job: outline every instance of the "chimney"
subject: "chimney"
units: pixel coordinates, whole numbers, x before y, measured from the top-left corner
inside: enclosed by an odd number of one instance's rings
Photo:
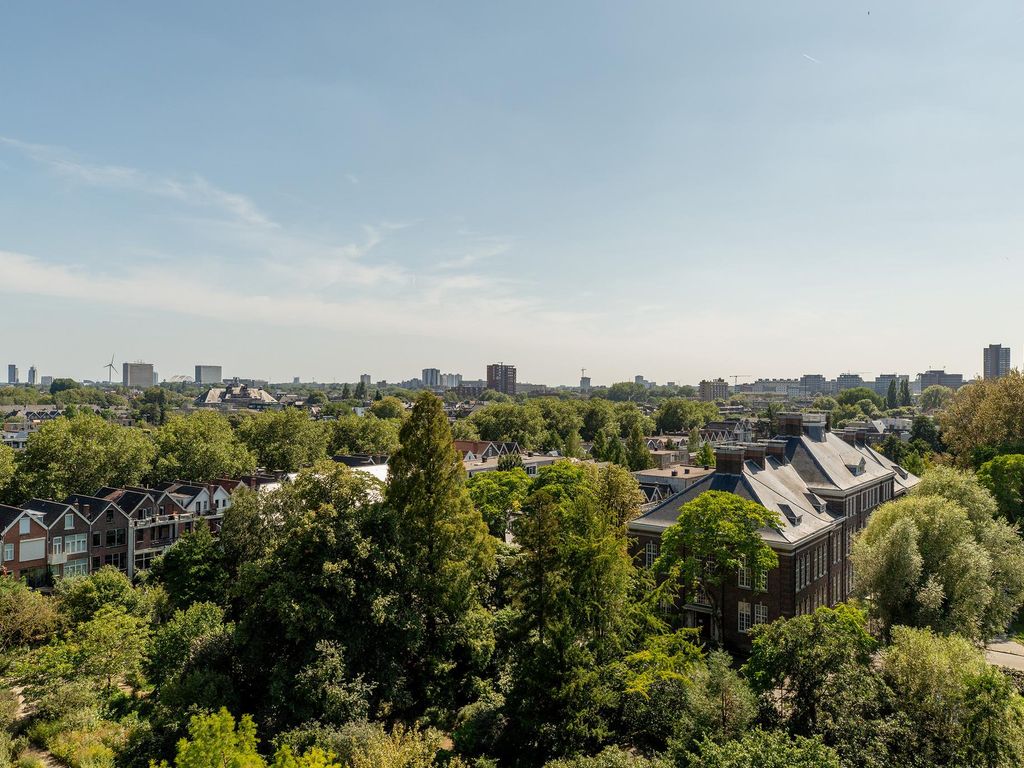
[[[744,461],[750,461],[757,465],[760,469],[764,469],[765,465],[766,449],[764,445],[757,443],[747,443],[743,445],[744,455]]]
[[[824,442],[826,433],[828,424],[826,418],[826,414],[818,412],[802,413],[803,432],[811,439],[817,442]]]
[[[789,440],[778,438],[768,440],[761,442],[765,447],[766,455],[776,459],[779,463],[783,464],[787,463],[786,448]]]
[[[778,419],[780,434],[786,436],[799,436],[802,434],[803,414],[796,412],[785,412],[779,414]]]
[[[836,433],[843,441],[851,445],[856,445],[856,432],[853,430],[847,427]]]
[[[678,471],[677,469],[673,469],[671,472],[671,476],[673,477],[677,477],[678,475]]]
[[[745,452],[743,447],[738,445],[720,445],[715,448],[716,469],[716,473],[736,475],[742,474]]]

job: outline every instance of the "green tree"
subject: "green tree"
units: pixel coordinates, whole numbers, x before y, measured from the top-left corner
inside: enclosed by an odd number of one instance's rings
[[[524,466],[521,453],[516,452],[510,452],[500,456],[498,462],[498,470],[502,472],[510,472],[517,469],[523,470]]]
[[[935,421],[932,417],[921,414],[918,414],[913,418],[911,430],[911,441],[916,447],[925,444],[931,451],[940,452],[945,450],[940,431]]]
[[[706,467],[715,466],[716,461],[714,451],[710,443],[705,441],[699,448],[695,456],[695,461],[696,465]]]
[[[599,398],[590,398],[582,407],[582,425],[580,429],[581,438],[586,441],[594,441],[599,432],[618,433],[618,426],[615,411],[612,405],[609,401]]]
[[[611,667],[623,654],[632,630],[633,612],[629,594],[635,570],[626,548],[626,536],[613,511],[602,506],[593,469],[562,462],[543,469],[514,526],[519,552],[514,563],[510,589],[512,600],[510,623],[511,665],[505,697],[507,721],[515,726],[506,732],[502,754],[528,757],[534,761],[596,747],[609,736],[617,686]]]
[[[89,621],[104,607],[115,606],[137,617],[149,620],[157,608],[162,606],[164,595],[161,590],[133,586],[131,580],[116,568],[106,566],[84,577],[58,580],[54,595],[61,618],[73,627]]]
[[[327,435],[322,423],[312,420],[307,411],[292,408],[276,411],[267,411],[248,418],[238,429],[239,438],[256,455],[259,465],[268,469],[292,472],[313,464],[326,456],[327,444]]]
[[[907,378],[902,378],[900,382],[900,405],[905,407],[912,405],[912,399],[909,386],[909,382]]]
[[[1011,523],[1018,524],[1024,519],[1024,454],[1010,454],[996,457],[982,465],[977,474],[977,479],[995,498],[1000,514]]]
[[[492,535],[503,539],[509,524],[510,516],[518,513],[529,492],[531,480],[522,468],[515,468],[510,471],[482,472],[470,477],[467,483],[469,493],[475,507],[480,512]]]
[[[897,379],[893,378],[889,383],[885,399],[885,405],[887,409],[896,409],[899,405],[899,392],[897,384]]]
[[[854,405],[863,400],[868,400],[878,409],[883,408],[885,404],[882,398],[871,389],[862,386],[848,389],[839,392],[835,399],[841,405]]]
[[[405,404],[398,397],[388,396],[375,401],[370,408],[370,412],[379,419],[404,419],[406,415]]]
[[[154,481],[185,479],[195,482],[206,482],[223,477],[234,477],[253,471],[256,467],[256,457],[236,436],[229,422],[217,412],[208,410],[199,410],[190,415],[173,417],[153,433],[157,451],[157,458],[153,471]]]
[[[78,382],[69,378],[54,378],[50,385],[49,391],[52,396],[63,391],[81,388],[82,385]]]
[[[174,767],[179,768],[266,768],[266,763],[257,751],[258,742],[255,724],[250,716],[246,715],[237,722],[227,709],[222,708],[219,712],[193,716],[188,727],[188,736],[178,742]],[[169,768],[165,761],[161,767]]]
[[[726,583],[735,575],[741,565],[766,573],[778,565],[777,556],[761,537],[760,530],[782,528],[777,514],[760,505],[730,493],[708,491],[681,506],[677,521],[662,534],[660,554],[654,565],[655,572],[664,578],[659,590],[664,599],[674,602],[678,592],[683,602],[693,602],[701,588],[712,604],[712,638],[717,643],[721,642],[721,613]]]
[[[83,674],[103,684],[105,694],[109,696],[115,684],[127,676],[137,674],[143,667],[150,632],[148,622],[144,619],[127,612],[122,606],[108,605],[101,608],[94,617],[80,626],[77,633],[81,651],[80,669]]]
[[[384,501],[401,520],[399,543],[407,586],[407,601],[420,621],[414,629],[408,656],[409,681],[417,702],[439,704],[460,699],[469,675],[486,659],[490,633],[488,615],[481,604],[486,592],[488,576],[494,566],[494,542],[479,511],[474,508],[465,484],[465,470],[453,443],[442,401],[426,391],[417,398],[410,416],[400,432],[401,448],[391,457],[389,483]]]
[[[626,464],[630,470],[635,471],[643,470],[649,468],[653,465],[653,460],[646,441],[639,424],[635,424],[626,440],[625,448],[626,460]]]
[[[138,484],[150,472],[155,454],[154,445],[147,435],[138,429],[114,425],[91,413],[81,413],[71,418],[57,418],[44,423],[38,431],[30,435],[26,448],[16,456],[17,474],[12,488],[21,498],[34,497],[62,499],[73,493],[93,493],[104,485],[122,486]]]
[[[817,739],[808,739],[800,736],[792,737],[780,732],[756,729],[747,733],[740,739],[721,744],[708,739],[701,743],[696,752],[689,756],[689,765],[695,768],[776,768],[841,768],[837,753]]]
[[[910,722],[904,749],[919,765],[960,765],[1002,767],[1019,766],[1024,760],[1024,701],[1004,674],[987,666],[982,652],[966,639],[958,636],[941,637],[929,631],[907,627],[895,627],[892,632],[892,644],[881,653],[880,663],[882,675],[891,687],[902,713]]]
[[[954,397],[954,391],[950,388],[938,385],[933,385],[924,389],[921,394],[918,403],[919,407],[924,411],[929,412],[937,411],[946,407]]]
[[[683,712],[673,730],[671,747],[673,752],[677,753],[695,743],[708,739],[721,743],[742,737],[757,715],[757,699],[746,681],[732,666],[731,656],[722,651],[714,651],[707,658],[706,662],[695,670]]]
[[[718,418],[718,411],[714,404],[678,398],[670,398],[662,402],[655,414],[655,425],[659,433],[674,433],[687,432],[692,429],[703,427],[707,422]]]
[[[359,400],[365,400],[367,393],[367,388],[364,382],[361,379],[360,382],[356,385],[354,393],[354,397]]]
[[[7,445],[0,444],[0,493],[1,495],[14,478],[16,471],[16,466],[15,451]]]
[[[342,416],[328,423],[329,438],[329,450],[332,455],[341,454],[367,454],[390,455],[399,448],[399,433],[401,422],[394,419],[380,419],[373,416],[358,416],[351,414]]]
[[[0,655],[30,643],[38,642],[48,636],[56,626],[57,616],[52,600],[38,591],[32,590],[22,581],[7,577],[0,577]]]
[[[150,576],[165,587],[171,603],[175,608],[186,608],[193,603],[208,602],[222,604],[226,602],[229,575],[225,567],[223,553],[205,521],[198,521],[194,530],[184,535],[154,563]]]
[[[866,599],[886,632],[896,623],[919,627],[928,626],[942,632],[956,632],[975,639],[986,639],[1005,630],[1024,600],[1024,544],[1009,525],[992,517],[994,502],[973,478],[963,477],[950,470],[936,471],[936,477],[923,481],[913,495],[884,505],[874,512],[867,527],[854,544],[852,557],[857,576],[856,589]]]
[[[348,383],[345,383],[342,388],[341,397],[344,400],[349,400],[352,396],[352,392],[350,387]]]
[[[483,440],[516,442],[524,451],[540,448],[546,433],[546,425],[538,406],[534,402],[524,405],[495,402],[474,412],[469,418]]]

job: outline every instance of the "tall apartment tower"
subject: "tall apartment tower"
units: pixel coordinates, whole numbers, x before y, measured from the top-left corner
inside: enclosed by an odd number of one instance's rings
[[[15,384],[19,383],[19,370],[16,364],[8,364],[8,384]]]
[[[421,380],[425,388],[434,389],[440,388],[441,384],[441,373],[440,369],[434,368],[427,368],[422,370]]]
[[[702,380],[699,385],[699,397],[701,401],[708,402],[713,402],[728,399],[728,384],[723,378],[718,378],[714,380]]]
[[[156,378],[153,365],[149,363],[137,362],[124,362],[122,368],[122,384],[127,387],[146,388],[153,386]]]
[[[1011,363],[1010,358],[1010,348],[1002,346],[998,344],[991,344],[983,350],[983,373],[984,379],[996,379],[1004,376],[1009,373]]]
[[[516,367],[513,365],[507,365],[503,363],[495,363],[487,365],[487,388],[505,394],[512,396],[516,395]]]
[[[37,369],[33,364],[28,370],[28,384],[34,387],[37,383]]]
[[[222,370],[222,366],[214,365],[195,365],[195,384],[206,385],[221,384],[223,381]]]

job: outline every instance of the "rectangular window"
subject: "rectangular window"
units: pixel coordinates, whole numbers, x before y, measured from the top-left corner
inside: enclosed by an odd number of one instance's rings
[[[746,565],[745,559],[742,559],[739,567],[737,576],[738,582],[738,587],[746,589],[750,589],[752,585],[752,569]]]
[[[113,529],[108,529],[105,534],[105,547],[111,547],[115,546],[116,538],[116,531]]]
[[[658,557],[660,553],[660,546],[658,542],[653,541],[649,541],[645,544],[644,557],[644,563],[646,568],[651,568]]]
[[[70,560],[64,565],[63,574],[65,578],[75,577],[88,575],[88,559],[78,559],[76,560]]]
[[[28,535],[31,531],[31,521],[29,517],[25,516],[19,520],[19,535]]]
[[[754,604],[754,624],[762,624],[767,623],[768,617],[768,608],[766,604]]]
[[[65,547],[68,555],[79,554],[85,553],[88,547],[87,534],[83,533],[70,535],[65,538]]]
[[[108,509],[106,512],[106,522],[109,523],[113,522],[114,515],[114,511],[112,509]]]
[[[738,615],[737,628],[740,633],[745,633],[749,631],[751,624],[751,607],[750,603],[744,602],[738,602]]]
[[[74,530],[75,526],[74,514],[65,514],[64,519],[64,530]]]
[[[92,567],[94,571],[100,568],[102,562],[100,556],[94,556],[92,559]]]
[[[19,562],[23,563],[34,560],[41,560],[45,558],[46,550],[45,546],[46,542],[45,538],[37,538],[39,539],[25,540],[21,540],[19,551]]]
[[[63,553],[63,541],[62,537],[53,537],[52,544],[52,548],[53,554],[58,555]]]
[[[98,530],[92,533],[92,547],[101,547],[101,534]]]
[[[3,554],[2,558],[3,562],[14,561],[14,543],[5,543],[3,546]]]
[[[754,588],[760,592],[767,592],[768,588],[768,575],[767,571],[759,570],[756,572]]]

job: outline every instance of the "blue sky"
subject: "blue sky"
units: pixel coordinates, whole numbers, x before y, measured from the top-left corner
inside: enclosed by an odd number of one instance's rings
[[[153,360],[162,376],[191,373],[195,363],[221,363],[227,375],[352,381],[362,372],[397,381],[431,366],[477,378],[491,361],[515,362],[524,381],[571,383],[584,365],[597,383],[632,377],[691,382],[714,376],[923,370],[934,365],[974,375],[985,343],[1010,344],[1019,365],[1024,193],[1023,6],[1007,2],[822,3],[808,2],[230,3],[9,5],[0,22],[0,357],[46,374],[99,377],[108,358]]]

